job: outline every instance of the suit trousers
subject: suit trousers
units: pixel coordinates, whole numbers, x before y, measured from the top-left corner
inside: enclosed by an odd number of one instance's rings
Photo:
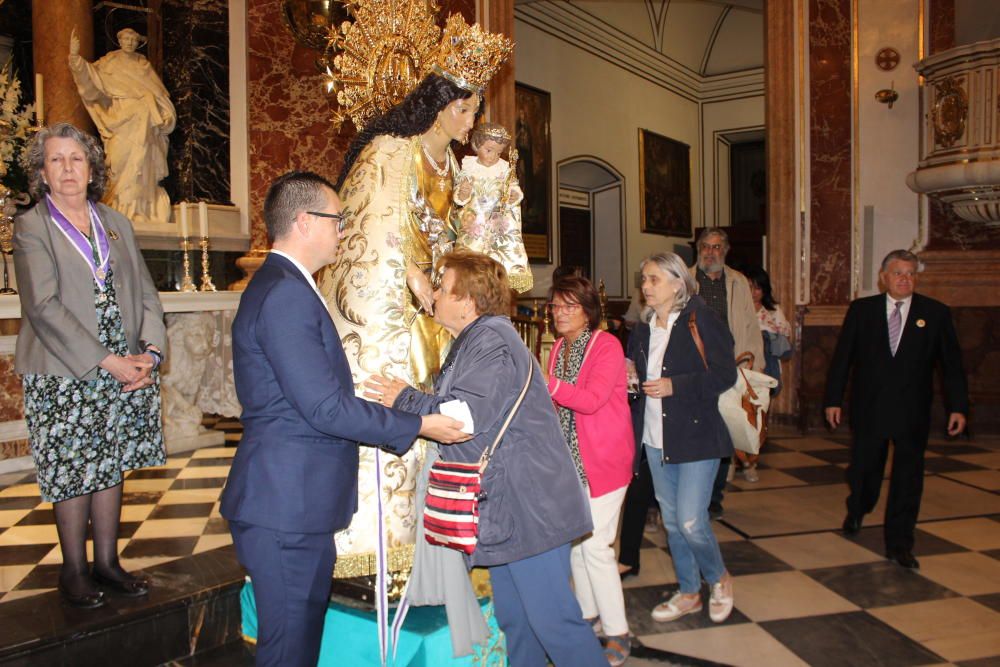
[[[894,449],[884,527],[885,546],[887,550],[912,550],[914,543],[914,532],[920,506],[924,479],[924,457],[928,437],[911,435],[891,438],[855,435],[853,442],[847,476],[850,491],[847,501],[847,510],[850,515],[860,517],[873,510],[879,499],[890,439]]]
[[[319,656],[325,612],[327,608],[335,557],[333,535],[329,533],[289,533],[231,520],[230,527],[239,560],[248,572],[252,580],[258,619],[258,635],[256,649],[256,667],[315,667]]]
[[[649,508],[654,505],[655,498],[649,466],[645,459],[645,448],[641,452],[641,459],[638,471],[629,484],[624,503],[619,542],[619,563],[634,568],[638,571],[640,567],[640,550],[644,537],[644,530]]]
[[[568,543],[539,554],[509,563],[489,568],[496,616],[500,628],[506,635],[508,658],[511,667],[547,667],[546,653],[555,667],[608,667],[600,644],[589,623],[585,622],[570,586],[570,547]]]

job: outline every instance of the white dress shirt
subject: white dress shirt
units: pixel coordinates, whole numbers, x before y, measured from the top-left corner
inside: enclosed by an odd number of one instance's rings
[[[887,322],[895,308],[895,302],[900,301],[904,304],[900,307],[901,325],[901,335],[906,323],[908,314],[912,300],[912,294],[908,297],[900,299],[894,299],[886,292],[886,312]]]
[[[668,316],[665,328],[656,327],[656,316],[654,312],[649,322],[650,330],[649,352],[647,360],[647,375],[646,380],[654,380],[662,377],[663,360],[669,341],[672,330],[680,312],[672,312]],[[662,397],[651,397],[647,393],[646,397],[642,443],[661,450],[663,446],[663,418]]]

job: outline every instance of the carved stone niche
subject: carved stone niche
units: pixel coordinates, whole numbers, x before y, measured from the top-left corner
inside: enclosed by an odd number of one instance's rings
[[[916,170],[908,175],[907,184],[913,191],[939,198],[950,206],[960,218],[993,226],[1000,225],[1000,70],[1000,38],[950,49],[921,60],[914,67],[925,79],[922,153]]]

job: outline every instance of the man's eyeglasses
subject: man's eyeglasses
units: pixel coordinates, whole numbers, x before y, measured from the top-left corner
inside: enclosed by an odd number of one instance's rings
[[[553,312],[565,312],[570,313],[575,311],[581,308],[581,305],[578,303],[560,304],[552,303],[551,302],[545,305]]]
[[[307,211],[308,214],[337,221],[339,233],[344,233],[346,226],[346,217],[342,214],[334,214],[312,211]]]
[[[720,251],[725,248],[724,244],[718,243],[712,244],[704,243],[700,243],[699,246],[702,250],[711,250]]]

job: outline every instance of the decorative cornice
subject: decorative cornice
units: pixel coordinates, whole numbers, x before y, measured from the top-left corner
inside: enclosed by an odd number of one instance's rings
[[[918,254],[924,270],[918,275],[917,291],[921,293],[939,300],[950,306],[975,307],[1000,306],[1000,250],[956,251],[940,251],[926,250]]]
[[[516,5],[515,18],[520,21],[627,71],[632,74],[694,102],[764,95],[764,68],[760,67],[743,72],[704,76],[573,4],[566,2],[536,2]]]

